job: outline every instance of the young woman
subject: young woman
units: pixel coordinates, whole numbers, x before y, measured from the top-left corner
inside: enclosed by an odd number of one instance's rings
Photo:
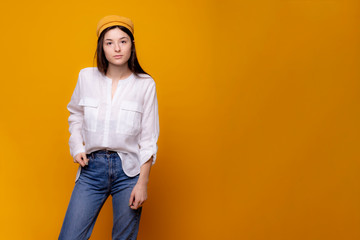
[[[89,239],[97,217],[108,196],[112,195],[113,213],[113,220],[112,239],[136,239],[143,204],[147,198],[147,187],[151,165],[155,163],[159,130],[158,104],[154,79],[141,68],[136,55],[133,22],[128,18],[115,15],[103,17],[99,22],[96,30],[98,39],[96,53],[97,67],[89,67],[80,70],[77,83],[70,101],[67,107],[70,113],[69,120],[69,130],[71,135],[69,141],[71,155],[79,166],[76,176],[75,184],[58,239]]]

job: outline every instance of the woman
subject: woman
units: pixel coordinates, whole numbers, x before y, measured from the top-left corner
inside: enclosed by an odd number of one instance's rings
[[[136,55],[134,37],[134,26],[130,18],[114,15],[103,17],[99,22],[97,28],[98,43],[96,52],[97,66],[81,69],[75,89],[67,107],[70,113],[69,120],[69,130],[71,134],[69,141],[70,151],[75,163],[79,164],[74,187],[60,233],[59,239],[89,239],[101,208],[109,195],[112,195],[113,213],[113,220],[112,239],[136,239],[143,204],[147,198],[147,186],[151,166],[155,163],[159,130],[158,105],[154,79],[141,68]]]

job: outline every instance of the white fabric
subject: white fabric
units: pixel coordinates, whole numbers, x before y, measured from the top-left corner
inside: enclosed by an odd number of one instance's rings
[[[87,154],[97,150],[104,149],[112,150],[117,152],[122,160],[122,166],[125,173],[129,176],[135,176],[140,173],[140,167],[153,156],[152,165],[155,163],[157,150],[157,142],[159,134],[159,125],[158,106],[155,82],[148,74],[138,74],[142,77],[136,77],[134,73],[125,79],[119,81],[112,100],[111,98],[112,84],[112,79],[101,74],[96,67],[89,67],[80,70],[77,83],[67,108],[71,114],[68,119],[69,125],[69,130],[71,135],[69,140],[70,152],[73,159],[77,153],[84,152]],[[75,181],[79,178],[81,170],[80,164]]]

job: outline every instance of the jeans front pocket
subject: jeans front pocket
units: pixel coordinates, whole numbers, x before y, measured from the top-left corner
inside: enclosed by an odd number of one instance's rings
[[[88,131],[95,132],[97,124],[99,107],[99,100],[95,98],[85,97],[80,99],[79,105],[84,107],[84,129]]]
[[[138,103],[133,101],[123,101],[120,106],[120,109],[118,115],[116,133],[124,134],[129,135],[135,135],[139,133],[141,128],[141,122],[143,110],[142,106]]]
[[[75,184],[77,182],[80,176],[82,168],[81,169],[81,165],[79,165],[76,175],[75,180]]]

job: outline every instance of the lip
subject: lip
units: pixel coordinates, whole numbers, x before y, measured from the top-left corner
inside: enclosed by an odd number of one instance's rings
[[[115,55],[114,58],[120,58],[124,55]]]

